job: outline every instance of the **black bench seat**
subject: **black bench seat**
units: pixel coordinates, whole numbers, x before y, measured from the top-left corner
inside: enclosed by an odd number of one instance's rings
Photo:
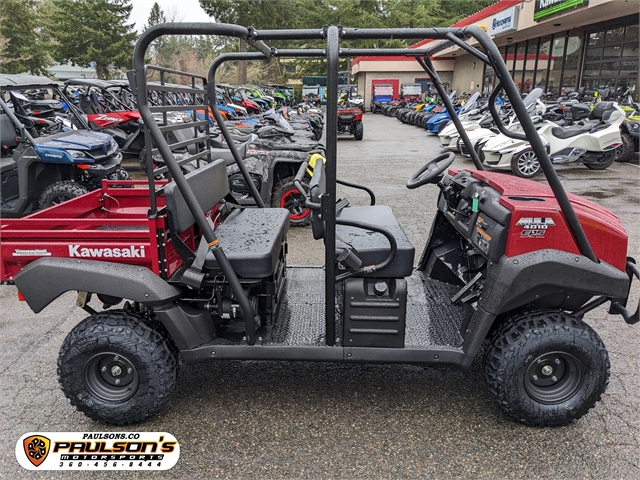
[[[370,277],[392,277],[397,278],[410,276],[412,273],[415,253],[415,248],[410,244],[409,240],[399,224],[390,207],[381,205],[372,206],[350,207],[342,209],[337,216],[337,220],[344,220],[357,221],[376,226],[383,227],[391,232],[397,243],[397,251],[393,261],[389,266],[378,272],[368,275]],[[336,246],[338,250],[342,243],[339,238],[351,245],[357,252],[358,256],[365,266],[379,264],[388,256],[390,246],[389,242],[383,234],[362,229],[343,225],[336,225]]]
[[[270,277],[277,269],[279,256],[289,227],[289,211],[281,208],[254,208],[256,209],[235,210],[215,229],[215,233],[225,254],[229,260],[236,274],[240,277],[256,279]],[[219,159],[184,176],[185,177],[203,211],[207,212],[229,194],[229,186],[224,159]],[[175,182],[171,182],[164,187],[167,210],[175,233],[181,234],[196,222]],[[205,269],[220,269],[211,251],[208,251],[204,261]]]
[[[270,276],[275,270],[282,245],[285,240],[289,225],[289,211],[281,208],[267,208],[261,209],[254,208],[242,210],[235,210],[215,229],[215,233],[219,240],[222,248],[238,276],[245,278],[264,278]],[[219,269],[218,263],[210,250],[205,261],[205,266],[209,269]]]

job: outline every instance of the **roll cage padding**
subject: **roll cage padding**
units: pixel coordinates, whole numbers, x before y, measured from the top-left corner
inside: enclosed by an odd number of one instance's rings
[[[102,294],[134,301],[150,306],[166,304],[178,299],[182,291],[172,286],[150,270],[144,267],[107,262],[66,258],[41,258],[24,267],[15,278],[15,284],[29,306],[37,314],[66,291],[86,291],[91,293]]]

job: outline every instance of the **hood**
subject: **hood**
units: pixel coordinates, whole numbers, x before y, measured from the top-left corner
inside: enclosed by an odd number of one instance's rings
[[[55,147],[60,148],[86,151],[96,149],[102,147],[106,149],[112,146],[115,142],[111,136],[100,132],[82,131],[75,131],[71,132],[66,132],[41,139],[34,140],[38,146]]]
[[[42,139],[35,139],[33,148],[43,162],[48,163],[73,164],[84,163],[86,164],[101,163],[118,154],[118,145],[112,137],[106,134],[95,132],[83,131],[81,130],[65,132],[49,137]]]

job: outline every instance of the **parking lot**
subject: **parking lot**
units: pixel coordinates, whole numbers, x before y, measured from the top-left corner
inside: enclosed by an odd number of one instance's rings
[[[603,400],[584,418],[566,427],[543,429],[524,426],[505,416],[486,391],[479,361],[468,372],[408,365],[348,365],[317,363],[254,362],[214,362],[181,367],[178,388],[169,407],[148,421],[128,428],[116,428],[91,421],[73,409],[59,389],[56,376],[56,359],[64,337],[87,314],[75,306],[75,294],[66,294],[36,316],[17,297],[15,286],[0,286],[0,365],[2,388],[0,392],[0,478],[119,478],[115,472],[27,472],[18,465],[14,453],[16,440],[26,432],[82,431],[162,431],[171,433],[180,441],[181,455],[178,465],[168,472],[133,472],[125,475],[136,478],[346,478],[570,478],[619,479],[640,477],[640,326],[627,326],[620,316],[610,316],[603,306],[586,315],[586,321],[600,334],[610,352],[612,376]],[[391,206],[418,253],[424,247],[434,214],[438,188],[431,184],[409,192],[404,185],[414,171],[441,152],[437,137],[388,117],[366,113],[363,142],[347,137],[339,141],[338,177],[371,186],[377,196],[377,203]],[[629,254],[640,259],[640,217],[639,164],[637,155],[631,164],[616,163],[606,171],[592,171],[577,163],[557,168],[567,190],[603,205],[619,216],[630,237]],[[309,229],[290,230],[289,264],[294,265],[320,265],[323,261],[322,243],[313,239]],[[361,193],[339,189],[339,196],[345,196],[357,205],[366,202]],[[453,168],[470,168],[470,161],[459,156]],[[638,305],[638,289],[635,283],[630,305]]]

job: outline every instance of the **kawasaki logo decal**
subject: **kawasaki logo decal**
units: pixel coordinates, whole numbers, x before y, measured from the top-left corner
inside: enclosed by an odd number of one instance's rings
[[[138,247],[132,246],[121,248],[85,248],[87,247],[80,248],[80,245],[69,245],[69,257],[74,258],[74,257],[81,258],[145,258],[145,247],[143,246]]]
[[[588,5],[588,0],[536,0],[534,12],[534,20],[538,21],[549,16],[563,12],[569,9]]]

